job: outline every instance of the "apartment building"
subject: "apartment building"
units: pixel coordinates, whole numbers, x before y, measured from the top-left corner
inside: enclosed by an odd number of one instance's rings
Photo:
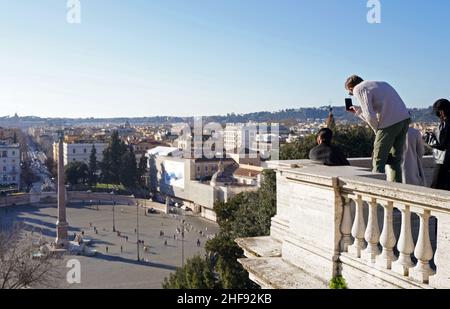
[[[20,165],[21,161],[20,148],[19,144],[8,144],[4,142],[0,142],[0,185],[10,185],[14,184],[16,185],[20,185],[20,177],[21,167]]]
[[[108,143],[90,142],[78,142],[68,143],[64,142],[63,144],[64,150],[63,148],[64,158],[64,166],[72,162],[82,162],[88,164],[91,152],[93,147],[95,146],[96,152],[96,157],[99,162],[103,160],[103,151],[108,147]],[[58,148],[58,144],[54,142],[53,147],[54,158],[57,158]]]

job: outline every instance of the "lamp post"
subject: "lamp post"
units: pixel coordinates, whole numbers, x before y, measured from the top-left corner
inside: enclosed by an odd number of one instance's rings
[[[182,225],[182,267],[184,267],[184,235],[185,231],[184,226],[185,222],[184,224],[184,220],[183,218]]]
[[[137,260],[140,261],[140,247],[139,230],[139,202],[136,201],[136,228],[137,246]],[[132,195],[133,200],[134,199],[134,195]]]
[[[111,194],[113,202],[113,208],[112,206],[113,214],[113,232],[116,232],[115,223],[115,206],[116,202],[113,199],[115,193],[114,192],[113,190],[110,194]]]
[[[92,206],[91,193],[93,192],[90,190],[87,191],[88,195],[88,199],[90,206]]]
[[[181,225],[182,230],[181,234],[182,238],[182,267],[184,267],[184,244],[185,228],[185,213],[182,209],[181,211],[183,217]]]

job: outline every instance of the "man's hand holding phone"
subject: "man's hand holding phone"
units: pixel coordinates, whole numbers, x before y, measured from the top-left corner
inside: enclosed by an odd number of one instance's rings
[[[347,98],[345,99],[346,111],[353,113],[354,114],[358,113],[357,112],[357,108],[354,106],[353,105],[352,100],[351,98]]]
[[[354,114],[356,114],[358,111],[357,107],[353,106],[352,106],[347,110],[350,112]]]

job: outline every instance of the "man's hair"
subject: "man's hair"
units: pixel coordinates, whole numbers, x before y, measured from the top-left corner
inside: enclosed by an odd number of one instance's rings
[[[356,75],[352,75],[346,80],[345,87],[348,91],[351,88],[353,88],[359,84],[364,81],[362,78]]]
[[[327,128],[324,128],[320,129],[317,135],[321,140],[322,142],[328,145],[330,145],[332,141],[333,135],[333,133],[331,129]]]
[[[434,103],[433,107],[433,111],[436,112],[443,111],[446,117],[449,117],[450,115],[450,101],[446,99],[440,99]]]

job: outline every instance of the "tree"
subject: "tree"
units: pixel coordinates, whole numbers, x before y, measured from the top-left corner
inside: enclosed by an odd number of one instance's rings
[[[309,136],[303,137],[296,141],[292,143],[286,144],[281,146],[280,151],[280,160],[297,160],[308,159],[310,150],[317,145],[315,136],[310,134]]]
[[[119,136],[118,131],[114,131],[111,137],[110,145],[104,150],[104,155],[103,160],[101,164],[102,176],[105,182],[110,183],[116,184],[120,184],[120,168],[122,164],[121,160],[127,151],[126,145],[120,140]]]
[[[47,157],[44,163],[44,164],[47,168],[48,172],[49,171],[52,176],[52,177],[56,178],[57,176],[57,165],[53,158],[49,157]]]
[[[137,173],[138,180],[140,184],[140,185],[144,187],[146,184],[146,183],[144,179],[145,174],[146,176],[147,170],[148,159],[144,154],[140,159],[138,166]]]
[[[31,162],[29,161],[24,161],[21,165],[21,180],[24,185],[28,188],[30,188],[34,182],[38,181],[39,177],[34,173],[31,167]]]
[[[85,163],[76,161],[74,162],[70,162],[65,168],[65,172],[66,182],[70,184],[71,185],[75,185],[79,183],[86,183],[87,181],[89,168],[88,167]]]
[[[204,259],[204,263],[211,263],[214,273],[217,274],[217,281],[213,288],[236,289],[240,289],[257,288],[258,286],[250,280],[248,274],[237,260],[244,257],[242,249],[235,242],[235,238],[244,237],[264,236],[269,235],[271,218],[276,214],[276,180],[275,171],[267,170],[263,172],[261,188],[256,192],[245,192],[236,196],[226,203],[220,202],[216,203],[214,208],[220,228],[220,232],[212,239],[207,241],[205,248],[208,256]],[[183,276],[171,279],[180,284],[170,285],[173,287],[185,287],[181,284]],[[179,274],[188,273],[187,266],[179,270]],[[204,286],[191,284],[190,288],[205,288]]]
[[[23,233],[16,229],[8,233],[0,232],[0,289],[18,289],[38,287],[55,287],[57,279],[62,279],[60,265],[48,255],[44,255],[38,259],[32,259],[32,254],[35,250],[32,245],[32,241],[23,235]]]
[[[126,187],[129,188],[133,188],[136,186],[137,180],[138,171],[137,170],[136,159],[135,154],[131,146],[128,151],[125,152],[122,157],[122,163],[119,170],[119,179],[122,184]]]
[[[335,127],[334,132],[333,143],[341,148],[345,155],[349,158],[368,157],[372,156],[373,145],[375,136],[372,130],[368,126],[354,125],[340,125]],[[283,145],[280,150],[280,160],[296,160],[309,159],[309,151],[317,145],[315,135],[310,135],[292,143]]]
[[[212,265],[208,259],[205,259],[199,256],[195,256],[187,261],[183,268],[178,268],[177,271],[164,280],[163,287],[165,289],[209,289],[218,288],[217,283],[214,275],[214,271]]]
[[[97,177],[98,167],[96,154],[97,152],[95,146],[96,145],[93,145],[89,159],[88,172],[88,182],[89,186],[95,185],[97,182]]]

